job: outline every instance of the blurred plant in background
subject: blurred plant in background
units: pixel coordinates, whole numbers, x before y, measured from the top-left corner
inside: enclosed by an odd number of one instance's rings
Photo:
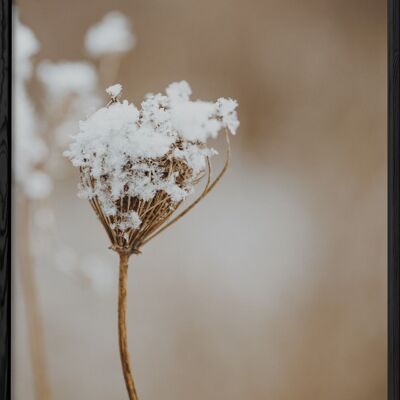
[[[108,289],[104,275],[109,273],[105,268],[80,270],[81,263],[74,263],[76,257],[71,249],[64,246],[52,232],[56,222],[51,205],[47,200],[53,188],[54,182],[68,174],[68,168],[61,154],[70,136],[77,130],[77,121],[86,116],[104,101],[100,87],[105,82],[115,78],[125,53],[133,48],[135,41],[130,22],[121,12],[110,12],[100,22],[89,28],[86,35],[85,44],[88,56],[95,58],[94,63],[87,60],[54,62],[45,59],[36,66],[32,58],[40,51],[40,45],[33,31],[21,23],[17,10],[14,9],[14,55],[13,107],[15,164],[14,175],[17,194],[16,198],[17,236],[23,240],[23,246],[18,251],[21,280],[25,301],[32,366],[35,388],[35,399],[40,400],[47,400],[51,398],[50,380],[45,358],[45,343],[40,305],[40,297],[37,291],[35,280],[35,259],[45,256],[54,258],[60,270],[73,275],[76,279],[86,278],[95,289],[102,291]],[[29,92],[29,86],[36,83],[42,86],[42,96],[34,99]],[[31,229],[33,223],[40,228],[45,237],[32,236]],[[92,260],[96,255],[82,255]]]

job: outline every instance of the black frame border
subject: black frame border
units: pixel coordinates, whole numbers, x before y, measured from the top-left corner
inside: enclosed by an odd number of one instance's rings
[[[400,101],[400,0],[387,0],[388,22],[388,146],[387,150],[388,162],[388,400],[400,400]],[[11,44],[11,0],[1,0],[0,31],[0,400],[11,400],[11,203],[11,62],[12,57]]]
[[[11,152],[11,61],[12,57],[11,40],[11,1],[7,0],[1,0],[0,29],[0,400],[11,400]]]

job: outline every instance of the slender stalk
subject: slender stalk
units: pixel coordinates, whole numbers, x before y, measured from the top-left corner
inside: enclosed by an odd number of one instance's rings
[[[33,266],[30,244],[30,233],[29,229],[30,215],[29,200],[24,198],[19,208],[18,241],[23,244],[20,248],[18,253],[20,256],[20,274],[26,312],[27,322],[27,328],[30,348],[31,366],[34,383],[35,400],[51,400],[51,392],[47,369],[45,353],[45,344],[43,328],[43,322],[39,302]]]
[[[119,286],[118,307],[118,324],[119,344],[121,363],[126,387],[130,400],[138,400],[138,398],[135,387],[130,363],[130,359],[127,346],[126,310],[127,290],[128,266],[129,255],[121,252],[120,257]]]

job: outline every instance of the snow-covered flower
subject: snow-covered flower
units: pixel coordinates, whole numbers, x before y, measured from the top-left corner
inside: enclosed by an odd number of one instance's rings
[[[99,109],[85,120],[80,122],[80,130],[74,137],[69,149],[64,153],[81,172],[79,195],[89,200],[104,226],[116,251],[130,253],[139,252],[139,248],[159,231],[167,220],[193,190],[201,178],[208,173],[208,179],[203,195],[207,193],[214,185],[209,181],[210,167],[209,159],[218,152],[206,146],[207,138],[215,138],[223,128],[234,134],[239,124],[236,113],[237,101],[219,98],[216,102],[190,101],[191,89],[187,82],[183,81],[169,85],[165,94],[151,94],[146,96],[139,109],[133,104],[125,100],[120,103],[121,85],[115,85],[107,89],[112,99],[107,106]]]
[[[134,47],[136,39],[131,30],[131,24],[128,18],[123,14],[117,11],[113,11],[104,16],[102,20],[91,27],[87,32],[85,39],[85,46],[88,53],[94,57],[100,57],[107,54],[118,53],[123,53],[129,51]]]

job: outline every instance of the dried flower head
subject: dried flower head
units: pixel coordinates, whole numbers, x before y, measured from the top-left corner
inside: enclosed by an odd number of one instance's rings
[[[191,90],[188,84],[183,81],[168,86],[165,94],[149,94],[138,109],[126,100],[120,102],[121,86],[115,85],[107,89],[107,93],[111,96],[111,100],[107,106],[100,109],[80,123],[80,130],[65,154],[80,171],[81,181],[79,188],[79,196],[88,199],[103,225],[112,243],[112,248],[121,254],[139,253],[141,246],[189,210],[188,209],[166,224],[165,223],[193,190],[202,177],[208,175],[206,186],[203,192],[190,208],[208,193],[226,170],[227,163],[223,170],[213,183],[210,182],[210,157],[218,153],[214,149],[206,147],[207,138],[215,138],[224,127],[229,147],[228,131],[234,134],[239,124],[236,113],[237,101],[222,98],[214,102],[190,101]]]

